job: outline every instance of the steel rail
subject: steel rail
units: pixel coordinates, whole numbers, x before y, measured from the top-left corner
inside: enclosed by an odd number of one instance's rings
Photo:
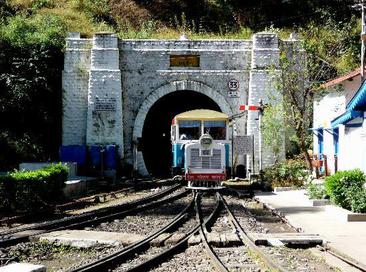
[[[210,244],[209,243],[206,235],[207,231],[206,225],[204,224],[203,223],[202,212],[201,208],[199,204],[200,200],[200,196],[198,193],[196,196],[196,214],[200,223],[200,232],[201,238],[207,254],[211,260],[212,263],[215,268],[220,272],[225,272],[229,271],[221,260],[214,251]],[[221,201],[218,196],[217,192],[216,197],[219,201],[220,204],[222,202]]]
[[[107,271],[108,269],[126,261],[128,259],[132,257],[136,254],[149,248],[151,241],[166,232],[171,231],[175,229],[183,222],[187,219],[187,214],[192,210],[194,203],[193,199],[173,220],[163,227],[145,238],[141,240],[107,256],[103,258],[93,262],[85,265],[81,267],[70,270],[70,272],[80,272],[103,271]]]
[[[0,236],[10,235],[19,232],[30,230],[43,229],[55,225],[69,221],[73,223],[79,220],[81,221],[89,217],[91,218],[100,215],[109,213],[118,210],[126,208],[134,207],[138,205],[142,205],[156,199],[161,198],[175,190],[179,189],[182,186],[178,184],[173,186],[172,186],[143,198],[134,200],[126,203],[122,203],[114,206],[106,207],[96,210],[77,215],[73,215],[65,218],[53,220],[51,221],[39,223],[31,226],[25,227],[16,228],[11,230],[1,231]]]
[[[100,222],[109,220],[126,215],[129,213],[137,212],[150,207],[150,209],[154,205],[160,205],[178,198],[184,196],[184,194],[188,194],[188,190],[167,200],[148,203],[157,199],[162,198],[181,187],[180,185],[175,185],[156,193],[146,197],[126,203],[110,207],[104,208],[83,214],[43,223],[27,228],[23,228],[9,234],[0,233],[3,236],[14,235],[11,237],[0,240],[0,247],[7,247],[21,242],[25,242],[29,240],[29,237],[43,233],[57,230],[61,230],[73,227],[73,228],[82,227],[91,224],[95,224]],[[140,207],[138,207],[147,203],[147,205]],[[29,231],[33,231],[33,233],[29,233]],[[13,236],[17,234],[19,236]],[[123,211],[118,211],[123,209]]]
[[[182,239],[179,240],[177,244],[148,260],[126,271],[129,272],[138,272],[147,271],[175,255],[176,254],[181,252],[188,248],[188,239],[193,235],[199,231],[201,224],[210,225],[213,223],[218,214],[220,210],[220,203],[217,199],[216,205],[214,209],[209,216],[205,219],[203,223],[199,223],[189,231],[185,235]]]
[[[318,245],[317,248],[335,257],[353,267],[363,272],[366,272],[366,267],[365,265],[350,257],[340,252],[334,248],[330,247],[329,245],[321,246]]]
[[[229,216],[231,222],[232,222],[236,229],[237,233],[241,240],[243,244],[244,244],[249,247],[248,248],[256,253],[262,260],[266,266],[268,268],[272,271],[276,271],[287,272],[287,270],[272,261],[250,238],[244,229],[242,228],[237,219],[233,214],[230,209],[226,201],[223,196],[219,193],[219,197],[225,208]]]

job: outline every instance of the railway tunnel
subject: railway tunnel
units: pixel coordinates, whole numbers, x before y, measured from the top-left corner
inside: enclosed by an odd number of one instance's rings
[[[141,143],[141,148],[147,169],[150,174],[155,177],[169,177],[171,174],[171,167],[172,159],[170,135],[170,128],[173,117],[178,114],[187,111],[197,109],[209,109],[219,111],[221,110],[217,103],[212,99],[204,94],[188,90],[184,90],[168,94],[159,99],[149,110],[144,123],[143,127]]]

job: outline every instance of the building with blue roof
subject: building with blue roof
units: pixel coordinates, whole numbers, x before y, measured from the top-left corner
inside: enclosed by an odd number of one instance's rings
[[[366,172],[366,125],[365,121],[366,99],[366,83],[361,84],[360,68],[350,73],[341,77],[331,80],[323,85],[323,91],[314,91],[313,120],[313,151],[315,156],[324,161],[325,154],[327,159],[327,165],[323,165],[321,169],[324,173],[327,167],[327,173],[333,173],[339,170],[348,170],[358,168]]]

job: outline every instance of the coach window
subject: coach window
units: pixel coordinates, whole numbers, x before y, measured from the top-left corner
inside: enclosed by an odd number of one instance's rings
[[[179,139],[182,140],[197,140],[200,138],[201,126],[201,122],[199,121],[195,121],[181,120],[183,121],[179,121]]]
[[[206,134],[210,134],[213,139],[216,140],[225,140],[226,138],[226,125],[225,121],[205,121],[204,124],[204,133]]]

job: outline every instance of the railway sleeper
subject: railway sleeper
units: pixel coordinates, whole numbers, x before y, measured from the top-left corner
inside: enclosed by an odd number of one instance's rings
[[[239,237],[235,234],[231,233],[221,234],[213,232],[211,233],[207,233],[207,235],[206,236],[209,244],[216,247],[232,247],[241,246],[242,242]],[[189,246],[200,244],[202,240],[200,236],[201,235],[193,235],[188,241]]]

